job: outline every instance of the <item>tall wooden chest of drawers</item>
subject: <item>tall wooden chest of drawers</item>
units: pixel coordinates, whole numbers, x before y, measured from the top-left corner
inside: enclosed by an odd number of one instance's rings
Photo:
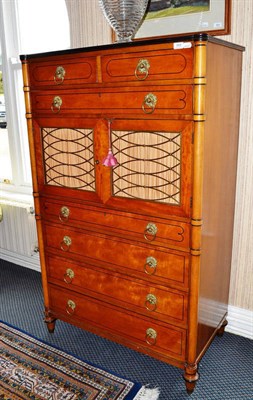
[[[45,318],[49,331],[53,332],[56,318],[63,320],[184,369],[187,390],[191,393],[198,378],[198,363],[214,336],[223,332],[226,322],[230,274],[238,137],[242,48],[204,35],[196,35],[47,53],[22,56],[24,87],[32,169],[34,194],[45,305]]]

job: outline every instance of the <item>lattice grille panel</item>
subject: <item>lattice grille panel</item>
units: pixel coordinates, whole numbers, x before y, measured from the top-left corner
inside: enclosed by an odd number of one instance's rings
[[[65,187],[93,191],[95,191],[95,175],[93,153],[93,131],[89,129],[54,128],[43,128],[42,132],[44,155],[45,180],[48,185],[64,186]]]
[[[168,203],[175,205],[180,205],[181,169],[181,133],[176,132],[154,132],[132,131],[128,132],[122,131],[112,131],[112,138],[113,152],[120,164],[113,169],[113,195],[117,196]]]

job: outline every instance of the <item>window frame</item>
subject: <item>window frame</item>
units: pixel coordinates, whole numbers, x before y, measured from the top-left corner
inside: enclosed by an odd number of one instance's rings
[[[15,193],[18,197],[24,195],[28,195],[32,197],[32,185],[30,159],[28,140],[27,127],[25,115],[25,105],[23,89],[22,69],[22,65],[20,61],[20,53],[22,53],[21,28],[19,18],[19,5],[18,0],[7,1],[5,0],[0,0],[0,37],[2,56],[2,64],[3,82],[6,113],[9,147],[10,159],[12,170],[12,177],[11,182],[4,182],[2,177],[0,181],[0,197],[6,197],[11,196]]]
[[[13,192],[25,194],[32,194],[32,183],[24,178],[31,172],[26,170],[24,161],[27,156],[27,150],[23,147],[25,146],[24,139],[26,134],[26,126],[24,101],[21,101],[23,94],[21,79],[22,71],[21,63],[19,59],[19,36],[18,27],[17,8],[16,1],[7,2],[3,0],[0,0],[0,33],[2,56],[2,64],[3,82],[5,103],[8,134],[10,159],[12,168],[12,179],[10,183],[0,182],[0,187],[1,191]]]

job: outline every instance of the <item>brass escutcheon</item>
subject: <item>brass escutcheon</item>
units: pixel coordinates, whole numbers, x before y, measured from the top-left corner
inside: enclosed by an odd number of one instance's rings
[[[148,328],[146,331],[146,342],[150,345],[155,345],[156,343],[157,336],[157,332],[152,328]]]
[[[65,70],[62,66],[58,66],[56,69],[54,77],[54,80],[57,85],[59,85],[63,83],[66,71]]]
[[[142,106],[143,111],[147,114],[150,114],[154,112],[156,106],[157,100],[157,96],[152,93],[150,93],[145,96],[143,101]]]
[[[69,268],[68,268],[65,273],[64,275],[64,279],[63,277],[65,283],[70,284],[72,281],[75,275],[73,270]]]
[[[153,275],[156,271],[157,265],[157,261],[154,257],[148,256],[146,260],[146,264],[144,265],[144,269],[145,273],[149,275]]]
[[[73,315],[74,311],[76,307],[76,305],[74,301],[72,300],[68,300],[67,302],[66,311],[69,315]]]
[[[60,221],[65,222],[68,220],[70,212],[69,208],[65,206],[63,206],[63,208],[62,206],[60,210],[59,217]]]
[[[150,222],[151,223],[148,223],[146,227],[144,232],[144,236],[145,240],[149,241],[153,241],[156,237],[156,236],[158,229],[156,225],[154,223]]]
[[[135,77],[139,80],[144,80],[148,77],[148,73],[150,66],[150,64],[148,60],[146,59],[140,59],[135,70]]]
[[[60,96],[55,96],[52,102],[51,109],[53,113],[59,113],[61,108],[62,102],[62,100]]]
[[[63,251],[68,251],[70,246],[72,242],[71,238],[68,236],[64,236],[63,240],[62,241],[60,246]]]
[[[155,311],[157,306],[157,300],[156,296],[150,293],[146,297],[145,306],[148,311]]]

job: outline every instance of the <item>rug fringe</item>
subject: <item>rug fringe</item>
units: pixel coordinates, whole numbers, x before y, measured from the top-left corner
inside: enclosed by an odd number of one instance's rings
[[[133,400],[158,400],[160,392],[160,391],[158,388],[150,389],[144,386],[145,387],[142,387],[138,393],[134,398]]]

